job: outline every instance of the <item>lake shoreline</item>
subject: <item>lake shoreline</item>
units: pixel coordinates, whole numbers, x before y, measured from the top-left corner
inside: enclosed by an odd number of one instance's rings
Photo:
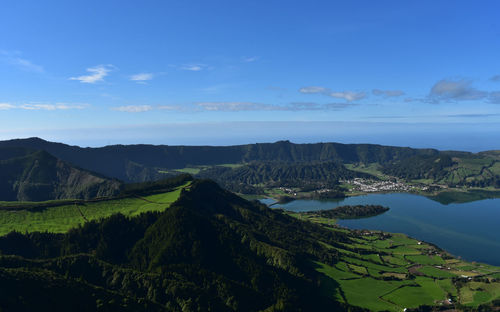
[[[389,211],[377,216],[359,219],[344,220],[340,219],[334,222],[338,225],[349,229],[377,231],[392,233],[402,233],[410,237],[433,244],[444,250],[455,257],[494,265],[500,265],[500,242],[496,242],[500,232],[495,221],[500,217],[500,198],[465,203],[443,204],[418,194],[400,193],[379,193],[372,194],[352,196],[341,199],[327,200],[316,200],[298,199],[285,204],[281,204],[268,197],[263,203],[271,205],[273,209],[283,209],[291,213],[297,213],[314,210],[324,210],[347,205],[381,205],[389,207]]]
[[[472,188],[467,190],[458,188],[449,188],[434,192],[389,191],[367,192],[359,192],[347,194],[343,197],[327,197],[318,199],[307,196],[295,195],[295,197],[287,195],[284,203],[281,196],[263,196],[259,195],[253,196],[246,196],[240,193],[239,195],[247,199],[255,199],[259,200],[264,199],[271,199],[275,201],[271,205],[287,203],[296,200],[322,200],[329,201],[342,200],[346,198],[370,195],[371,194],[409,194],[421,196],[431,199],[444,204],[463,203],[477,201],[487,199],[493,199],[500,198],[500,189]]]

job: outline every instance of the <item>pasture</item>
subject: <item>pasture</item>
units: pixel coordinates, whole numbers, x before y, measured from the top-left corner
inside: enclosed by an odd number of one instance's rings
[[[88,221],[104,218],[117,213],[120,213],[126,216],[135,216],[141,213],[151,211],[162,211],[170,206],[179,197],[181,190],[190,184],[188,183],[177,188],[170,192],[144,196],[145,197],[137,196],[90,202],[80,201],[75,204],[70,201],[55,201],[39,203],[21,203],[19,209],[2,209],[2,207],[11,206],[14,204],[4,202],[0,204],[0,235],[4,235],[12,231],[25,232],[33,232],[37,231],[44,232],[63,233]],[[32,210],[38,204],[44,208]]]
[[[484,264],[466,262],[452,257],[444,251],[432,245],[412,239],[402,234],[392,234],[375,231],[351,231],[353,236],[350,243],[344,243],[341,248],[334,246],[327,246],[337,250],[341,256],[340,261],[334,264],[315,262],[314,266],[317,271],[323,274],[322,291],[333,297],[357,306],[375,311],[402,311],[406,308],[417,308],[422,305],[477,308],[481,304],[490,303],[496,299],[500,299],[500,268]],[[319,222],[333,231],[346,231],[338,227],[325,225]],[[330,282],[323,280],[330,278]]]

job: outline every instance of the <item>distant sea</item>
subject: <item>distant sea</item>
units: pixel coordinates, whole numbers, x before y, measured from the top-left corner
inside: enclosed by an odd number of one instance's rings
[[[359,121],[355,122],[333,121],[244,121],[238,122],[173,123],[150,125],[111,126],[104,128],[51,129],[38,130],[34,129],[19,131],[5,131],[0,133],[0,140],[16,138],[37,136],[47,140],[74,145],[96,147],[115,144],[155,144],[178,145],[230,145],[271,142],[286,140],[297,143],[337,142],[342,143],[364,143],[422,148],[433,148],[441,150],[455,150],[476,152],[496,149],[500,149],[500,123],[415,123]]]

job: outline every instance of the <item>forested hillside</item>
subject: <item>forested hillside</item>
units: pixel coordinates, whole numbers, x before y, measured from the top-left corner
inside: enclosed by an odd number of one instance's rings
[[[59,158],[82,168],[100,173],[106,176],[116,178],[126,182],[137,182],[158,179],[162,169],[179,169],[189,166],[245,163],[257,161],[275,161],[293,163],[297,162],[334,161],[342,163],[379,163],[384,164],[417,155],[433,155],[438,154],[438,150],[426,149],[417,149],[366,144],[319,143],[313,144],[294,144],[288,141],[230,146],[192,146],[140,145],[116,145],[97,148],[83,148],[45,141],[37,138],[4,141],[0,142],[0,147],[23,147],[44,150]]]
[[[222,185],[227,189],[241,193],[258,193],[255,188],[259,189],[273,187],[299,187],[303,190],[311,189],[312,190],[316,189],[335,188],[338,184],[339,179],[351,179],[357,177],[369,177],[370,175],[357,172],[346,169],[341,163],[331,161],[319,162],[321,161],[292,163],[273,161],[267,161],[265,162],[255,162],[239,166],[234,168],[221,166],[215,166],[200,171],[197,175],[199,177],[213,179]],[[250,187],[254,189],[247,189]]]
[[[164,212],[146,213],[130,219],[119,214],[99,222],[92,221],[65,234],[35,233],[28,234],[12,233],[0,239],[0,309],[5,310],[27,311],[33,309],[40,311],[72,309],[79,311],[89,310],[208,311],[290,311],[294,310],[313,311],[343,309],[339,303],[319,292],[320,275],[312,267],[313,260],[331,264],[337,262],[338,254],[318,242],[319,238],[330,245],[337,245],[350,240],[345,234],[334,232],[312,223],[305,223],[256,203],[248,202],[208,181],[196,181],[189,191],[184,191],[179,200]]]

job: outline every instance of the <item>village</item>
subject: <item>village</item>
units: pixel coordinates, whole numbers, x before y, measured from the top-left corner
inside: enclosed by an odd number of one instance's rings
[[[349,189],[349,192],[363,192],[367,193],[380,192],[408,192],[418,190],[423,190],[423,188],[407,184],[403,182],[398,181],[384,180],[384,181],[368,179],[359,178],[355,178],[350,180],[340,180],[339,183],[351,186]],[[293,196],[297,196],[297,192],[299,192],[297,189],[288,187],[278,187],[282,192]],[[315,190],[315,192],[320,193],[327,193],[333,190],[326,188]]]
[[[433,184],[429,185],[420,183],[409,183],[395,178],[384,180],[379,180],[360,178],[353,178],[355,179],[339,180],[339,183],[344,186],[346,194],[351,193],[359,194],[360,193],[396,192],[431,192],[449,188],[445,185],[439,185]],[[301,188],[283,187],[278,188],[281,192],[294,197],[299,196],[298,192],[303,196],[304,192]],[[315,194],[327,194],[338,190],[324,187],[313,190]]]
[[[355,178],[351,180],[341,180],[340,183],[348,184],[354,186],[349,190],[352,192],[381,192],[388,192],[401,191],[405,192],[412,191],[416,189],[416,187],[396,180],[388,180],[380,181],[368,179],[359,178]]]

